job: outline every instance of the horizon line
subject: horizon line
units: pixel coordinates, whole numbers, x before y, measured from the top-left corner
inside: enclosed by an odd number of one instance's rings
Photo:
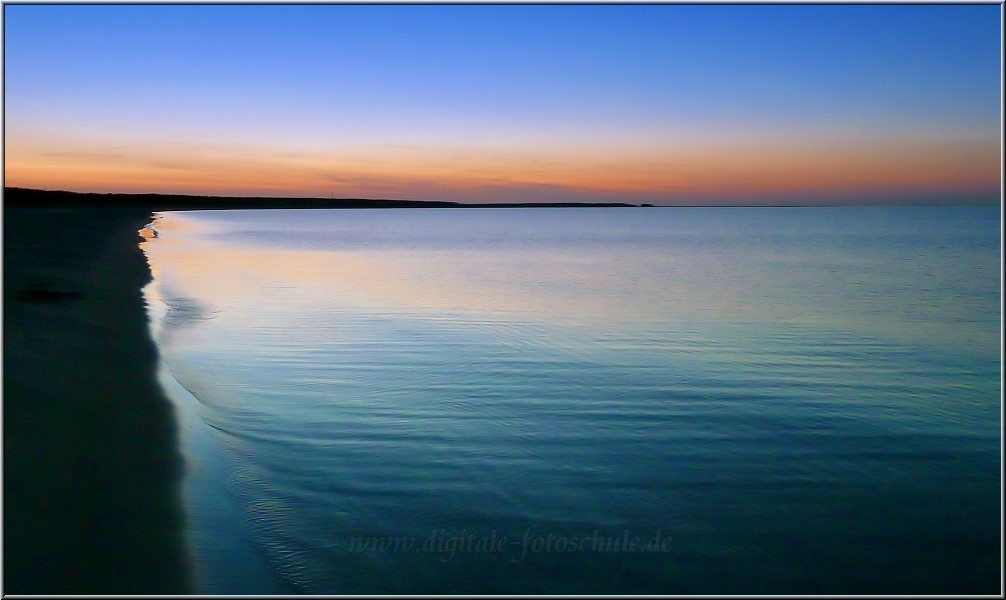
[[[284,203],[291,202],[309,202],[313,204],[358,202],[415,204],[421,207],[457,208],[500,207],[632,207],[661,208],[777,208],[814,207],[927,206],[997,206],[1001,208],[1003,204],[1002,194],[998,199],[978,200],[973,197],[956,201],[948,200],[928,200],[921,198],[916,201],[904,199],[866,199],[858,201],[829,200],[801,202],[759,203],[669,203],[661,204],[656,201],[635,203],[621,201],[599,202],[463,202],[443,200],[424,200],[400,198],[326,197],[292,196],[228,196],[205,194],[150,192],[83,192],[70,190],[33,188],[4,185],[4,198],[11,192],[49,195],[114,197],[121,199],[152,199],[156,198],[201,199],[216,201],[252,202],[266,204],[270,202]],[[15,201],[14,206],[28,206]]]

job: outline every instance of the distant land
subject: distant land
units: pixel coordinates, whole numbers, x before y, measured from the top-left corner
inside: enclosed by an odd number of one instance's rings
[[[637,207],[638,205],[626,203],[465,203],[438,201],[344,198],[294,198],[236,197],[154,194],[84,193],[65,191],[49,191],[5,186],[3,200],[4,207],[52,207],[75,208],[92,206],[99,207],[131,207],[164,210],[262,209],[348,209],[371,208],[517,208],[540,207]]]

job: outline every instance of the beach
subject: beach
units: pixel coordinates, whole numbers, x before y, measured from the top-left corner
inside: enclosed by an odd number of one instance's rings
[[[158,352],[151,338],[142,289],[152,279],[137,232],[152,219],[154,210],[235,208],[230,199],[147,195],[91,195],[5,188],[3,218],[4,299],[3,303],[4,535],[4,594],[181,594],[194,589],[185,539],[186,523],[180,487],[185,464],[179,451],[174,409],[157,380]],[[381,207],[380,201],[334,201],[337,207]],[[267,199],[249,199],[256,208],[272,206]],[[289,199],[276,199],[277,206],[288,206]]]
[[[151,278],[136,232],[152,219],[150,210],[142,207],[13,208],[6,204],[3,214],[4,309],[3,400],[4,438],[4,594],[131,594],[184,593],[190,589],[183,540],[184,521],[177,490],[183,467],[177,448],[173,409],[156,382],[157,350],[151,338],[141,289]]]

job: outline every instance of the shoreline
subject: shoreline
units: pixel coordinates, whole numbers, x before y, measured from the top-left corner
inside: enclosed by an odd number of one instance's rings
[[[157,380],[158,353],[150,332],[142,289],[152,278],[136,232],[152,220],[150,207],[18,208],[5,203],[3,214],[4,246],[4,573],[4,594],[178,594],[191,592],[191,571],[185,549],[185,519],[180,491],[183,471],[174,409]]]

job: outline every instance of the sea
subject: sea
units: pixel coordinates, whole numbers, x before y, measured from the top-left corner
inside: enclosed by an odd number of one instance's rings
[[[1002,569],[1002,223],[1000,207],[892,207],[488,208],[317,210],[225,210],[158,213],[142,245],[154,278],[144,291],[160,361],[160,380],[174,406],[186,469],[180,492],[198,594],[1000,594]]]

